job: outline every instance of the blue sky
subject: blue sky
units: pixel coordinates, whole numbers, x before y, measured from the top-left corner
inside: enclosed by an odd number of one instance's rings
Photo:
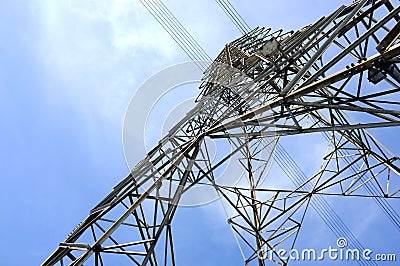
[[[0,239],[0,265],[37,265],[46,258],[67,235],[128,171],[123,154],[122,141],[122,127],[125,110],[133,93],[149,76],[167,66],[188,60],[188,58],[137,1],[57,1],[47,0],[28,1],[16,0],[0,2],[0,118],[2,134],[0,141],[1,179],[2,189],[0,206],[2,235]],[[190,255],[179,255],[183,265],[219,265],[215,260],[224,264],[241,265],[240,256],[229,229],[224,223],[221,212],[205,206],[200,208],[185,208],[176,223],[185,224],[185,229],[178,230],[176,240],[192,243],[194,247]],[[231,1],[250,26],[267,26],[276,29],[298,29],[333,11],[341,2],[317,0],[309,1],[255,1]],[[212,58],[216,56],[224,44],[241,35],[215,2],[210,0],[186,1],[181,0],[164,2]],[[366,205],[365,201],[355,199],[350,205],[360,210],[356,218],[344,207],[350,204],[341,199],[333,203],[343,219],[355,230],[361,242],[378,250],[398,253],[399,234],[383,216],[377,206],[368,203],[369,209],[359,208]],[[303,243],[325,246],[335,244],[335,238],[316,216],[311,212],[303,229]],[[176,249],[185,250],[185,245],[179,243]],[[387,145],[394,141],[389,135]],[[215,217],[221,217],[221,222],[215,222]],[[316,229],[321,230],[324,234],[316,234]],[[145,154],[137,154],[138,161]],[[195,221],[201,221],[200,226],[195,226]]]

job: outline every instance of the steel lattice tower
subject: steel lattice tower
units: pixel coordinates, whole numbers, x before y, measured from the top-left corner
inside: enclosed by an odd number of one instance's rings
[[[391,199],[400,197],[400,168],[399,157],[392,153],[365,129],[400,126],[400,74],[398,66],[400,58],[400,8],[397,0],[374,1],[362,0],[340,8],[312,24],[293,32],[274,31],[261,27],[257,27],[241,37],[227,44],[205,73],[195,108],[187,114],[105,198],[91,210],[87,218],[79,224],[45,261],[43,265],[79,265],[86,264],[105,265],[107,254],[117,254],[133,265],[175,265],[172,231],[172,221],[182,195],[200,183],[210,185],[235,212],[228,220],[243,245],[247,264],[264,265],[287,264],[289,260],[280,258],[275,252],[272,260],[260,258],[258,251],[264,247],[274,251],[281,246],[293,247],[308,207],[312,207],[322,212],[324,195],[372,197],[379,204],[394,224],[400,229],[399,219],[390,207]],[[320,133],[328,140],[329,145],[319,171],[310,176],[288,174],[294,185],[293,189],[269,187],[268,181],[262,182],[266,175],[265,168],[274,153],[283,154],[278,141],[288,135],[302,136],[311,133]],[[233,154],[240,154],[247,182],[232,186],[220,186],[214,175]],[[228,143],[233,148],[217,160],[211,160],[206,145],[207,138]],[[279,163],[291,170],[290,159],[280,159]],[[237,72],[228,71],[233,67]]]

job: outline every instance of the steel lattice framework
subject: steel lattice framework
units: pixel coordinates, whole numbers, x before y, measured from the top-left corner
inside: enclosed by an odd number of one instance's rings
[[[226,46],[205,73],[195,108],[187,114],[105,198],[91,210],[87,218],[80,223],[45,261],[43,265],[79,265],[86,264],[107,265],[107,254],[116,254],[134,265],[175,265],[172,221],[182,195],[198,184],[206,184],[213,186],[224,202],[236,211],[228,220],[244,247],[245,263],[258,265],[279,264],[285,265],[289,262],[276,254],[270,259],[261,259],[257,252],[264,247],[274,251],[281,246],[293,247],[308,207],[312,206],[323,216],[323,195],[373,197],[399,229],[399,223],[389,201],[400,196],[400,160],[372,136],[366,129],[400,126],[400,75],[398,65],[400,58],[400,8],[397,0],[374,1],[362,0],[340,8],[312,24],[293,32],[273,31],[259,26]],[[290,176],[295,188],[271,188],[265,179],[266,167],[272,156],[264,155],[282,152],[278,140],[288,135],[301,135],[320,132],[328,140],[329,145],[319,171],[309,177],[301,174]],[[235,153],[240,155],[247,182],[234,186],[220,186],[214,175]],[[210,160],[206,139],[229,143],[232,148],[221,158]],[[226,65],[239,71],[234,74],[219,65]],[[289,162],[281,159],[280,163],[290,169]],[[168,193],[161,193],[161,189],[167,189]],[[332,225],[334,231],[341,229]]]

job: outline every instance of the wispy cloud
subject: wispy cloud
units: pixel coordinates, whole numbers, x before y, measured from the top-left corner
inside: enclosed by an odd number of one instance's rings
[[[79,1],[38,1],[33,8],[36,15],[40,20],[40,30],[37,43],[34,43],[38,60],[52,82],[46,91],[51,102],[56,98],[58,103],[73,105],[89,117],[98,116],[104,118],[109,122],[121,125],[123,113],[131,94],[141,81],[145,79],[146,69],[153,70],[181,53],[166,33],[153,22],[149,16],[143,14],[143,8],[135,1],[107,1],[103,2],[91,1],[83,4]]]

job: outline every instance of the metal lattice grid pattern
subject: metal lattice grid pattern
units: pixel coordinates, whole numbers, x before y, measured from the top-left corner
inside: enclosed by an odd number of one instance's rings
[[[247,264],[263,265],[276,264],[286,265],[289,261],[274,253],[272,258],[262,259],[258,251],[264,247],[272,250],[294,247],[307,209],[312,206],[337,234],[347,233],[345,227],[338,221],[329,220],[323,195],[335,195],[343,197],[371,197],[377,202],[392,223],[400,230],[399,216],[390,205],[390,199],[399,197],[399,158],[366,131],[371,128],[396,127],[400,125],[399,68],[400,42],[399,6],[397,1],[374,1],[362,0],[340,8],[331,14],[295,32],[286,32],[257,27],[231,43],[227,44],[211,65],[207,68],[195,108],[180,122],[159,143],[90,213],[70,234],[42,265],[80,265],[84,264],[106,265],[109,254],[120,256],[121,263],[130,262],[134,265],[175,265],[174,243],[172,235],[172,221],[182,196],[198,185],[211,186],[231,210],[228,221],[236,235]],[[309,177],[298,170],[277,141],[289,135],[300,137],[312,133],[322,134],[329,144],[319,171]],[[238,156],[238,161],[245,173],[245,179],[234,186],[225,186],[218,183],[217,173],[234,156]],[[268,166],[274,155],[295,186],[288,188],[273,188],[265,179]],[[211,161],[207,139],[230,145],[225,156]],[[355,240],[352,245],[359,247],[359,243]],[[359,264],[374,264],[365,262]]]

